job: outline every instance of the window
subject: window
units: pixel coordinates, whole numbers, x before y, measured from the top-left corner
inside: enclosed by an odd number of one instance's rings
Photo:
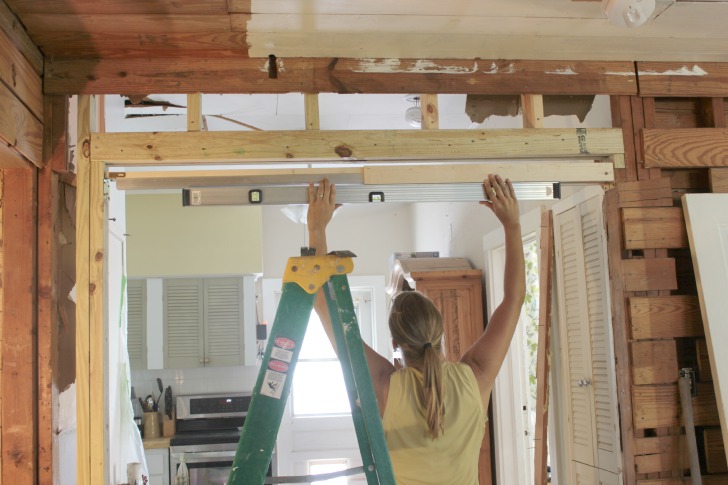
[[[312,311],[293,378],[291,394],[293,417],[346,415],[351,413],[341,366],[316,313]],[[372,345],[374,332],[373,303],[374,288],[351,286],[351,294],[362,337],[367,344]],[[275,290],[276,308],[281,295],[280,290]]]

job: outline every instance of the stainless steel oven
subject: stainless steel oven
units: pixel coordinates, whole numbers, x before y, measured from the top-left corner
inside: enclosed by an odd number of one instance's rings
[[[177,397],[177,412],[176,435],[170,439],[170,468],[171,482],[173,484],[182,454],[190,473],[190,485],[226,485],[251,397],[250,393],[229,394],[186,395]],[[276,463],[275,451],[267,475],[273,476]]]

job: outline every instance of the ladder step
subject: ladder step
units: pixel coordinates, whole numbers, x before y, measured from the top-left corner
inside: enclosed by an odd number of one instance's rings
[[[264,484],[295,483],[309,483],[315,481],[320,481],[347,476],[359,475],[365,473],[365,468],[362,466],[334,472],[325,473],[314,475],[279,477],[267,477]]]

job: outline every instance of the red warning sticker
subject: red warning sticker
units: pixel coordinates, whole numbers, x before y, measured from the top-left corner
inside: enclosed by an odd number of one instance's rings
[[[277,337],[275,340],[275,345],[286,350],[290,350],[295,348],[296,347],[296,343],[292,340],[284,337]]]
[[[268,365],[269,368],[273,370],[278,372],[285,373],[288,371],[289,367],[290,366],[286,363],[281,361],[275,360],[271,360]]]

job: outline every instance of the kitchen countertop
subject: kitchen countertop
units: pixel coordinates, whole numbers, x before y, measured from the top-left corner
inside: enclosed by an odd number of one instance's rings
[[[143,439],[143,443],[144,449],[160,449],[169,448],[170,444],[170,437],[161,437],[159,438],[153,438]]]

